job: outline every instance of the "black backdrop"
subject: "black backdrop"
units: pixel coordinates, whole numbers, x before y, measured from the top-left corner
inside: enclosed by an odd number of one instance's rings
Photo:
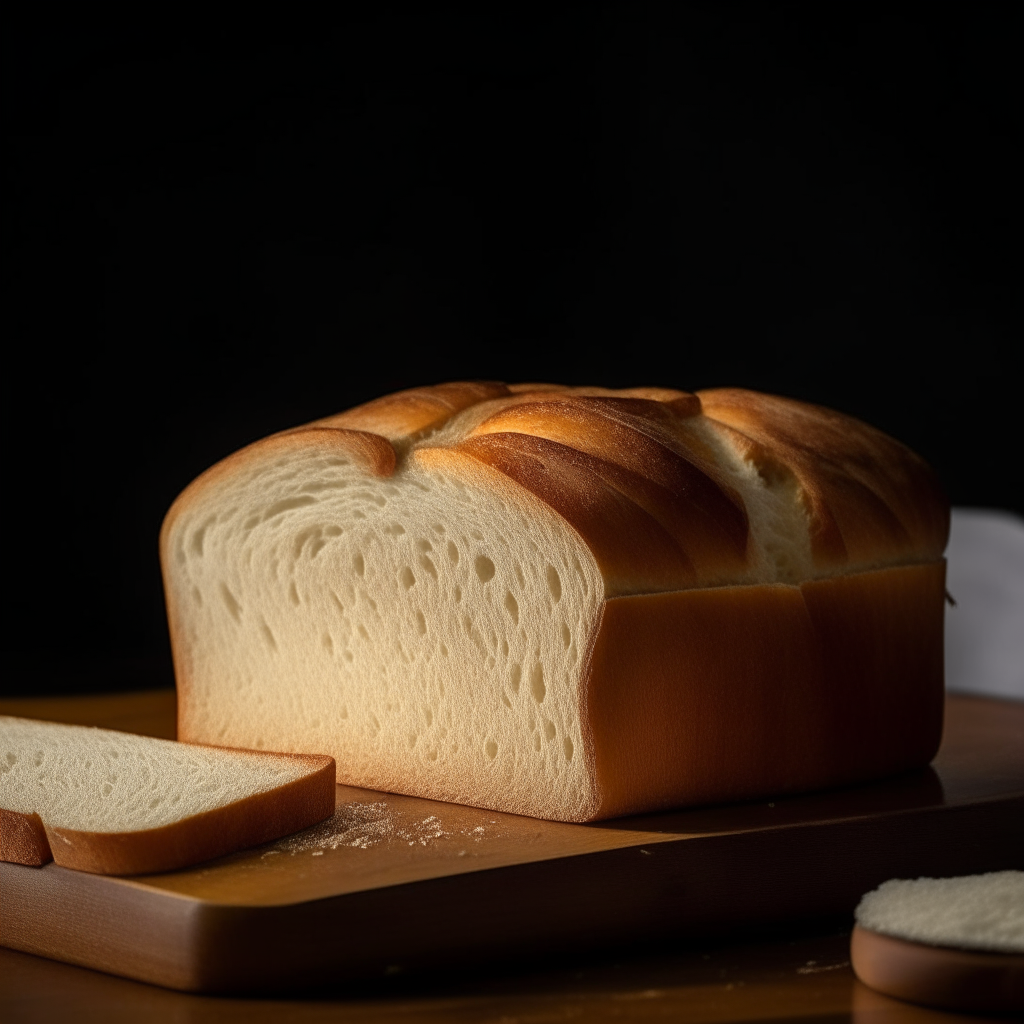
[[[759,388],[831,405],[869,420],[915,447],[939,470],[954,503],[1023,509],[1013,415],[1018,389],[1006,362],[1019,338],[1017,240],[1019,88],[1015,30],[996,9],[965,3],[910,16],[827,5],[829,21],[815,21],[803,6],[630,5],[477,16],[424,5],[415,16],[376,12],[348,22],[147,29],[123,27],[7,34],[7,198],[13,255],[6,311],[8,454],[16,475],[6,503],[10,545],[7,693],[71,692],[169,684],[171,676],[155,543],[162,516],[178,491],[209,464],[255,438],[398,388],[456,378]]]

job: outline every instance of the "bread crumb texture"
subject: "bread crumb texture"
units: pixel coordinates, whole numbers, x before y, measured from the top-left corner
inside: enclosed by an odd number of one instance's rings
[[[871,428],[835,413],[748,392],[708,392],[708,399],[675,390],[455,383],[403,392],[254,444],[202,474],[178,499],[165,520],[161,548],[179,693],[179,736],[216,745],[332,754],[341,782],[547,817],[586,821],[600,804],[586,704],[588,660],[608,597],[755,584],[784,584],[941,557],[946,528],[932,473],[913,453]]]
[[[95,728],[43,722],[1,716],[0,721],[0,807],[23,814],[37,813],[47,826],[85,832],[124,833],[158,828],[277,788],[309,774],[312,768],[301,760],[269,757],[236,750],[221,750]]]
[[[972,876],[948,878],[891,879],[864,896],[855,911],[857,923],[865,929],[896,938],[942,947],[1004,953],[1024,953],[1024,872],[1009,870]]]

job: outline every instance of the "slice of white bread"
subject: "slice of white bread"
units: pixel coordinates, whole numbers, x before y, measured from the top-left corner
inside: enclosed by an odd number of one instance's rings
[[[942,714],[942,629],[948,505],[927,465],[904,446],[857,420],[802,403],[740,390],[702,392],[462,383],[406,391],[251,445],[208,470],[178,498],[164,522],[161,552],[179,694],[179,735],[187,740],[252,748],[331,752],[345,783],[563,820],[591,820],[659,808],[851,783],[925,765],[938,749]]]
[[[334,812],[335,766],[330,756],[281,754],[200,746],[103,729],[0,716],[0,860],[39,865],[52,857],[58,865],[102,874],[130,874],[171,870],[284,836],[327,818]]]

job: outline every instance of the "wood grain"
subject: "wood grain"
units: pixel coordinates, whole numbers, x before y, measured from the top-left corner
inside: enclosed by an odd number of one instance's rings
[[[0,941],[14,948],[190,991],[269,991],[385,976],[388,971],[439,970],[454,959],[468,964],[571,947],[580,951],[628,941],[719,935],[736,928],[848,914],[862,894],[888,877],[963,874],[1014,866],[1024,845],[1024,705],[954,696],[948,700],[945,741],[933,768],[875,785],[759,803],[697,809],[587,825],[568,825],[341,787],[332,827],[183,871],[128,879],[105,878],[59,869],[3,865],[0,883]],[[140,696],[133,712],[153,726],[152,707]],[[125,716],[114,702],[102,713]]]
[[[849,934],[843,932],[748,942],[619,949],[611,955],[581,958],[566,954],[549,963],[500,962],[480,971],[453,961],[442,969],[414,977],[397,973],[356,987],[331,987],[296,998],[230,998],[181,993],[0,948],[0,1019],[21,1024],[48,1024],[56,1020],[84,1020],[115,1024],[325,1024],[329,1022],[496,1024],[565,1022],[684,1021],[693,1024],[765,1021],[801,1021],[810,1024],[961,1024],[978,1018],[934,1011],[893,1000],[858,983],[849,966]]]

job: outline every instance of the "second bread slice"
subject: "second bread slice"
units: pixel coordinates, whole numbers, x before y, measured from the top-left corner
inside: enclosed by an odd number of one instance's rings
[[[33,865],[52,859],[61,866],[104,874],[130,874],[172,870],[278,838],[321,821],[334,812],[335,762],[330,756],[279,754],[201,746],[100,729],[0,716],[0,859]]]

